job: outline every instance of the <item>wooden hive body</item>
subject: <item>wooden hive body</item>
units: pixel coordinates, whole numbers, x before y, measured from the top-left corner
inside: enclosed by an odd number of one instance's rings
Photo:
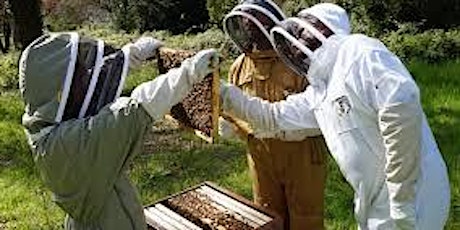
[[[179,229],[202,230],[214,229],[219,230],[279,230],[283,228],[282,219],[276,214],[272,212],[254,204],[248,200],[225,189],[221,188],[210,182],[205,182],[159,201],[149,206],[145,207],[144,212],[148,224],[150,229],[163,230]]]

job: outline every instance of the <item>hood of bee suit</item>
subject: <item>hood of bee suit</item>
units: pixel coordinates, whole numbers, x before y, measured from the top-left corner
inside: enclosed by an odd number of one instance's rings
[[[70,32],[68,33],[53,33],[41,36],[29,45],[22,53],[19,65],[20,89],[26,106],[23,118],[23,123],[28,130],[33,133],[44,127],[53,125],[67,120],[87,117],[96,114],[101,108],[110,103],[120,96],[124,81],[128,72],[129,58],[128,49],[119,50],[105,45],[103,41],[79,36],[77,33]]]
[[[238,47],[240,51],[247,54],[260,51],[274,50],[270,38],[270,30],[281,22],[285,17],[284,13],[281,10],[275,3],[270,0],[244,0],[239,4],[224,18],[223,25],[225,33],[230,37],[234,44]]]
[[[274,27],[271,31],[272,40],[279,55],[290,67],[300,75],[309,78],[312,73],[317,73],[316,67],[320,67],[325,66],[325,63],[319,63],[320,66],[312,64],[317,64],[318,54],[322,50],[335,51],[336,48],[332,48],[327,44],[328,48],[324,47],[326,43],[330,43],[338,37],[346,36],[350,34],[351,29],[347,12],[339,6],[331,3],[320,3],[299,12],[296,18],[289,18],[283,21],[280,26]],[[312,65],[315,70],[310,70]],[[330,58],[334,55],[328,55]],[[311,20],[313,18],[316,20]]]
[[[337,35],[347,35],[351,33],[351,27],[347,13],[343,8],[335,4],[331,3],[320,3],[308,8],[301,11],[297,14],[297,17],[302,18],[307,15],[311,15],[317,18],[323,23]]]

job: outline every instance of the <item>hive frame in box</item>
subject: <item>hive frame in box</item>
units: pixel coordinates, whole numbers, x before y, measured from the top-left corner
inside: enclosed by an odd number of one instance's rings
[[[171,215],[171,217],[164,217],[163,213],[163,219],[157,220],[153,218],[157,218],[162,214],[152,215],[149,212],[150,208],[163,208],[161,204],[170,199],[192,191],[197,191],[201,189],[214,197],[214,202],[227,203],[226,207],[233,207],[233,210],[241,210],[238,214],[244,213],[253,215],[251,219],[255,222],[263,220],[264,224],[260,225],[254,229],[261,230],[279,230],[283,229],[283,221],[279,215],[261,206],[257,205],[242,197],[226,189],[220,187],[211,182],[208,181],[189,188],[160,200],[153,204],[145,207],[144,211],[148,225],[157,229],[165,230],[176,229],[182,229],[181,226],[185,229],[202,229],[183,217],[178,218],[179,214],[176,213]],[[168,220],[174,223],[180,223],[179,225],[171,226],[171,224],[163,222],[168,221]],[[171,213],[167,209],[165,213]]]
[[[197,136],[209,143],[213,143],[217,142],[219,134],[218,133],[218,123],[220,107],[220,71],[217,67],[212,74],[211,100],[212,105],[212,109],[211,116],[212,122],[211,126],[212,128],[210,136],[199,130],[188,127],[185,128],[193,131]],[[174,66],[177,67],[179,63],[180,63],[187,58],[193,56],[192,54],[196,52],[185,50],[179,50],[168,48],[162,47],[158,53],[157,57],[158,63],[158,68],[161,75],[171,69],[165,66],[165,59],[172,54],[181,52],[185,54],[178,63],[175,63]],[[166,118],[176,120],[171,115],[167,115]]]

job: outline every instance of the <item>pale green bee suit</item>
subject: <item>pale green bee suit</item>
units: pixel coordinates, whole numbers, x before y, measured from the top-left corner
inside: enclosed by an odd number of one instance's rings
[[[76,59],[76,54],[81,55],[83,44],[78,50],[78,35],[71,33],[46,35],[36,40],[23,52],[20,62],[20,87],[26,106],[23,121],[36,164],[45,183],[52,192],[54,200],[67,214],[65,229],[145,229],[146,225],[142,210],[142,206],[135,188],[131,183],[126,172],[132,158],[140,152],[144,133],[154,120],[159,119],[191,89],[192,84],[200,80],[211,71],[210,63],[216,52],[211,50],[200,52],[195,56],[185,61],[182,66],[137,87],[129,97],[118,97],[129,61],[137,47],[132,45],[113,53],[113,57],[119,55],[124,62],[109,63],[112,59],[105,57],[109,49],[101,49],[100,40],[95,50],[104,50],[104,58],[99,57],[91,58],[91,54],[98,53],[90,50],[83,59]],[[95,66],[99,66],[106,79],[118,77],[106,73],[121,73],[122,77],[114,85],[106,84],[105,88],[90,80],[98,77],[97,67],[88,69],[88,76],[93,76],[86,85],[93,90],[82,89],[84,98],[92,103],[78,102],[77,88],[69,85],[75,85],[79,78],[86,77],[77,75],[81,62],[87,62],[95,59]],[[101,103],[102,94],[109,95],[114,92],[114,103]],[[86,113],[80,109],[75,116],[68,112],[74,105],[82,105],[87,109]]]

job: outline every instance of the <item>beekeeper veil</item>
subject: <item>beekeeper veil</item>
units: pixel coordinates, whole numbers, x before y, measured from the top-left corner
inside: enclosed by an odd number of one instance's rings
[[[75,118],[82,118],[96,114],[100,109],[120,96],[124,81],[128,72],[129,58],[129,48],[119,50],[107,45],[102,41],[81,37],[76,33],[52,33],[38,38],[23,51],[20,61],[20,88],[26,104],[26,112],[23,122],[27,125],[36,122],[52,124]]]
[[[240,50],[242,52],[247,53],[251,53],[255,51],[273,50],[273,48],[270,37],[270,31],[274,26],[279,24],[285,17],[283,13],[277,5],[270,0],[245,0],[235,7],[224,19],[224,31],[231,39]]]
[[[302,11],[295,17],[286,19],[278,26],[274,27],[271,31],[271,38],[278,54],[288,66],[300,75],[306,77],[310,66],[314,57],[314,52],[326,42],[332,35],[345,35],[350,33],[350,27],[348,17],[344,9],[334,4],[328,3],[321,3]]]

